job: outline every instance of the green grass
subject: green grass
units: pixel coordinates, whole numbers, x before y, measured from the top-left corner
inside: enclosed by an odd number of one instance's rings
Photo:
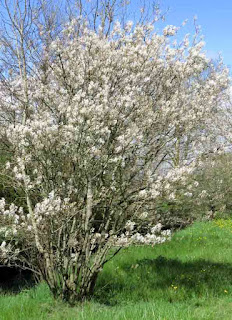
[[[17,295],[0,295],[0,320],[40,320],[44,319],[59,320],[135,320],[183,320],[219,319],[226,320],[232,319],[232,221],[220,220],[214,222],[196,223],[192,226],[175,234],[171,241],[155,247],[133,247],[127,248],[106,265],[98,280],[95,295],[92,301],[72,308],[65,304],[52,298],[46,285],[42,284],[33,289],[23,290]]]

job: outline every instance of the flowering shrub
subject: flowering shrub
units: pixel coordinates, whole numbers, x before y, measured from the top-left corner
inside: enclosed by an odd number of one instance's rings
[[[37,76],[29,78],[26,88],[24,79],[19,79],[14,83],[18,96],[22,93],[21,100],[15,100],[16,122],[1,127],[11,148],[13,156],[6,165],[5,172],[19,189],[24,192],[25,206],[6,203],[3,198],[0,203],[1,218],[6,220],[5,239],[0,246],[0,259],[9,263],[27,264],[48,283],[53,293],[69,301],[82,300],[92,294],[97,277],[104,264],[123,247],[132,243],[153,244],[161,243],[170,237],[170,232],[162,230],[161,224],[154,225],[152,215],[155,201],[164,190],[170,199],[176,198],[173,186],[178,181],[184,182],[188,174],[192,172],[193,166],[176,167],[163,176],[159,170],[164,162],[174,140],[177,126],[185,132],[190,131],[199,120],[207,116],[219,99],[228,82],[227,70],[222,68],[218,71],[202,52],[203,42],[195,42],[190,46],[187,35],[179,45],[169,39],[179,30],[173,26],[166,27],[161,34],[156,33],[150,24],[133,26],[130,22],[124,30],[117,22],[108,37],[99,32],[92,31],[80,18],[66,25],[61,36],[51,43],[46,52],[47,68],[38,67]],[[21,233],[26,240],[20,249],[13,237]],[[27,259],[29,247],[34,249],[33,259]],[[8,109],[3,107],[2,114]]]

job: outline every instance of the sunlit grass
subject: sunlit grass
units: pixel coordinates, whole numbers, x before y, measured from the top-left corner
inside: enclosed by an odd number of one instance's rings
[[[73,320],[85,319],[89,320],[94,319],[98,320],[111,319],[119,320],[162,319],[194,320],[203,319],[232,319],[232,231],[232,224],[230,220],[220,220],[206,223],[196,223],[192,226],[175,234],[171,241],[155,247],[135,247],[127,248],[106,265],[98,280],[95,295],[92,301],[72,308],[59,301],[54,301],[46,285],[42,284],[33,289],[23,291],[17,295],[10,295],[0,296],[0,320],[56,319]]]

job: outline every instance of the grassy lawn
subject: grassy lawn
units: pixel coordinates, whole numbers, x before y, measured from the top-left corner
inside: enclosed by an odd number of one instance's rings
[[[95,296],[93,301],[72,308],[61,302],[53,300],[46,285],[42,284],[33,289],[23,290],[17,295],[10,294],[0,295],[0,320],[23,320],[32,319],[36,320],[49,319],[77,320],[81,319],[92,320],[146,320],[172,320],[176,319],[180,320],[221,319],[225,320],[232,319],[232,222],[228,220],[219,220],[214,222],[196,223],[192,226],[182,231],[176,233],[171,241],[155,247],[135,247],[127,248],[106,265],[98,280]]]

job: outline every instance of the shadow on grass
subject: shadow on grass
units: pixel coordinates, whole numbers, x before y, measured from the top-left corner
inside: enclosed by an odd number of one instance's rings
[[[137,260],[134,265],[124,265],[113,273],[109,272],[100,277],[97,285],[95,299],[103,304],[114,305],[123,301],[146,301],[154,299],[161,298],[171,302],[174,300],[186,300],[195,297],[204,297],[225,295],[232,292],[232,264],[213,263],[205,260],[200,260],[189,262],[182,262],[176,259],[168,259],[161,256],[155,259],[149,259]]]
[[[0,266],[0,293],[7,294],[15,294],[20,292],[21,290],[26,289],[33,287],[36,283],[34,278],[32,272],[18,269],[19,268],[13,268],[4,266]]]

